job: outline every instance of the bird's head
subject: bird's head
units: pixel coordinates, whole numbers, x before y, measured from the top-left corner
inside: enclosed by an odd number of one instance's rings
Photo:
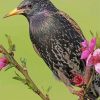
[[[22,1],[19,5],[19,6],[9,13],[4,16],[4,18],[15,15],[22,15],[26,16],[26,17],[30,15],[30,16],[35,14],[44,10],[56,11],[57,10],[54,5],[49,1],[51,0],[26,0]]]

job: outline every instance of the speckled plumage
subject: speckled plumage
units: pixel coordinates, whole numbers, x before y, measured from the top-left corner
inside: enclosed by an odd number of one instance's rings
[[[44,11],[45,12],[41,12],[41,14],[34,16],[33,17],[30,22],[30,34],[32,42],[36,47],[41,56],[44,60],[46,63],[54,73],[54,74],[58,75],[57,74],[53,67],[59,68],[60,67],[64,70],[67,77],[71,77],[71,75],[70,71],[73,70],[73,66],[76,66],[75,70],[82,72],[82,65],[80,69],[80,65],[82,61],[80,59],[80,53],[81,51],[80,46],[80,42],[82,42],[84,38],[74,29],[72,25],[69,21],[70,20],[66,20],[66,18],[61,14],[59,12],[55,14],[55,13]]]
[[[30,36],[32,43],[35,47],[35,49],[51,70],[59,79],[61,79],[58,74],[57,70],[61,70],[62,72],[70,82],[72,85],[76,85],[70,81],[74,76],[73,73],[78,73],[82,75],[84,75],[85,71],[85,62],[81,60],[80,59],[81,51],[81,47],[80,43],[85,39],[80,28],[79,27],[74,21],[74,20],[69,17],[68,15],[63,12],[58,10],[49,0],[24,0],[18,7],[18,9],[23,8],[23,7],[26,8],[25,12],[22,14],[28,19],[29,23],[29,28]],[[92,82],[93,84],[87,93],[89,100],[96,100],[97,97],[100,96],[100,75],[96,74],[95,74],[93,82]]]

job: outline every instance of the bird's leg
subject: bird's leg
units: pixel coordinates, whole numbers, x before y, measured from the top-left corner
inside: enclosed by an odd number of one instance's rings
[[[84,76],[84,83],[81,89],[82,90],[76,91],[74,91],[73,94],[77,94],[75,95],[79,96],[79,100],[83,100],[83,97],[86,91],[85,91],[87,87],[87,83],[88,85],[91,77],[91,68],[90,67],[86,67],[85,73]]]
[[[79,100],[84,100],[84,96],[86,92],[88,87],[90,84],[91,76],[92,78],[91,72],[91,68],[90,67],[86,67],[85,73],[84,76],[84,83],[81,89],[82,90],[77,91],[73,91],[73,94],[77,95],[78,97],[79,95]]]
[[[75,88],[73,88],[73,87],[69,85],[68,87],[67,85],[68,90],[73,94],[78,96],[80,98],[77,100],[83,100],[84,93],[84,89],[82,88],[79,90],[75,90]]]
[[[94,75],[95,71],[94,70],[94,66],[93,68],[89,67],[86,67],[84,78],[84,87],[83,85],[84,90],[84,94],[83,98],[85,96],[92,82]]]
[[[86,67],[84,78],[84,83],[85,85],[88,84],[89,81],[91,77],[91,67]]]
[[[92,78],[93,78],[94,72],[93,72],[91,67],[86,67],[85,73],[84,76],[84,83],[81,89],[82,90],[76,91],[73,90],[73,94],[77,95],[78,97],[79,95],[79,100],[84,100],[84,97],[87,91],[89,86],[90,86]]]

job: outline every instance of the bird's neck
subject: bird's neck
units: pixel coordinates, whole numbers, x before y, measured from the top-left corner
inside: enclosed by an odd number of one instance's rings
[[[46,30],[51,27],[49,26],[53,23],[53,19],[54,18],[50,17],[52,13],[47,11],[42,11],[44,12],[38,12],[38,14],[34,14],[36,15],[30,17],[28,20],[29,20],[30,30],[31,31],[35,31],[31,33],[37,33],[35,34],[39,33],[39,31],[45,31],[43,30],[47,31]],[[40,33],[41,33],[42,32],[40,32]]]

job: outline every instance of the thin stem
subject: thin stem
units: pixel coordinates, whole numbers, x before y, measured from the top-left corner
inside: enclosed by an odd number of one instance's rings
[[[92,74],[88,82],[85,90],[84,91],[84,95],[82,100],[84,100],[84,97],[87,92],[89,88],[92,83],[93,77],[94,77],[95,69],[93,68]]]
[[[17,70],[21,73],[22,73],[26,80],[27,84],[27,86],[33,90],[33,92],[34,92],[42,98],[42,100],[50,100],[47,94],[45,95],[42,93],[34,82],[29,75],[27,70],[25,66],[25,68],[23,67],[19,64],[18,63],[14,58],[14,57],[10,55],[6,49],[1,45],[0,44],[0,48],[4,51],[3,52],[11,64],[13,64]]]

